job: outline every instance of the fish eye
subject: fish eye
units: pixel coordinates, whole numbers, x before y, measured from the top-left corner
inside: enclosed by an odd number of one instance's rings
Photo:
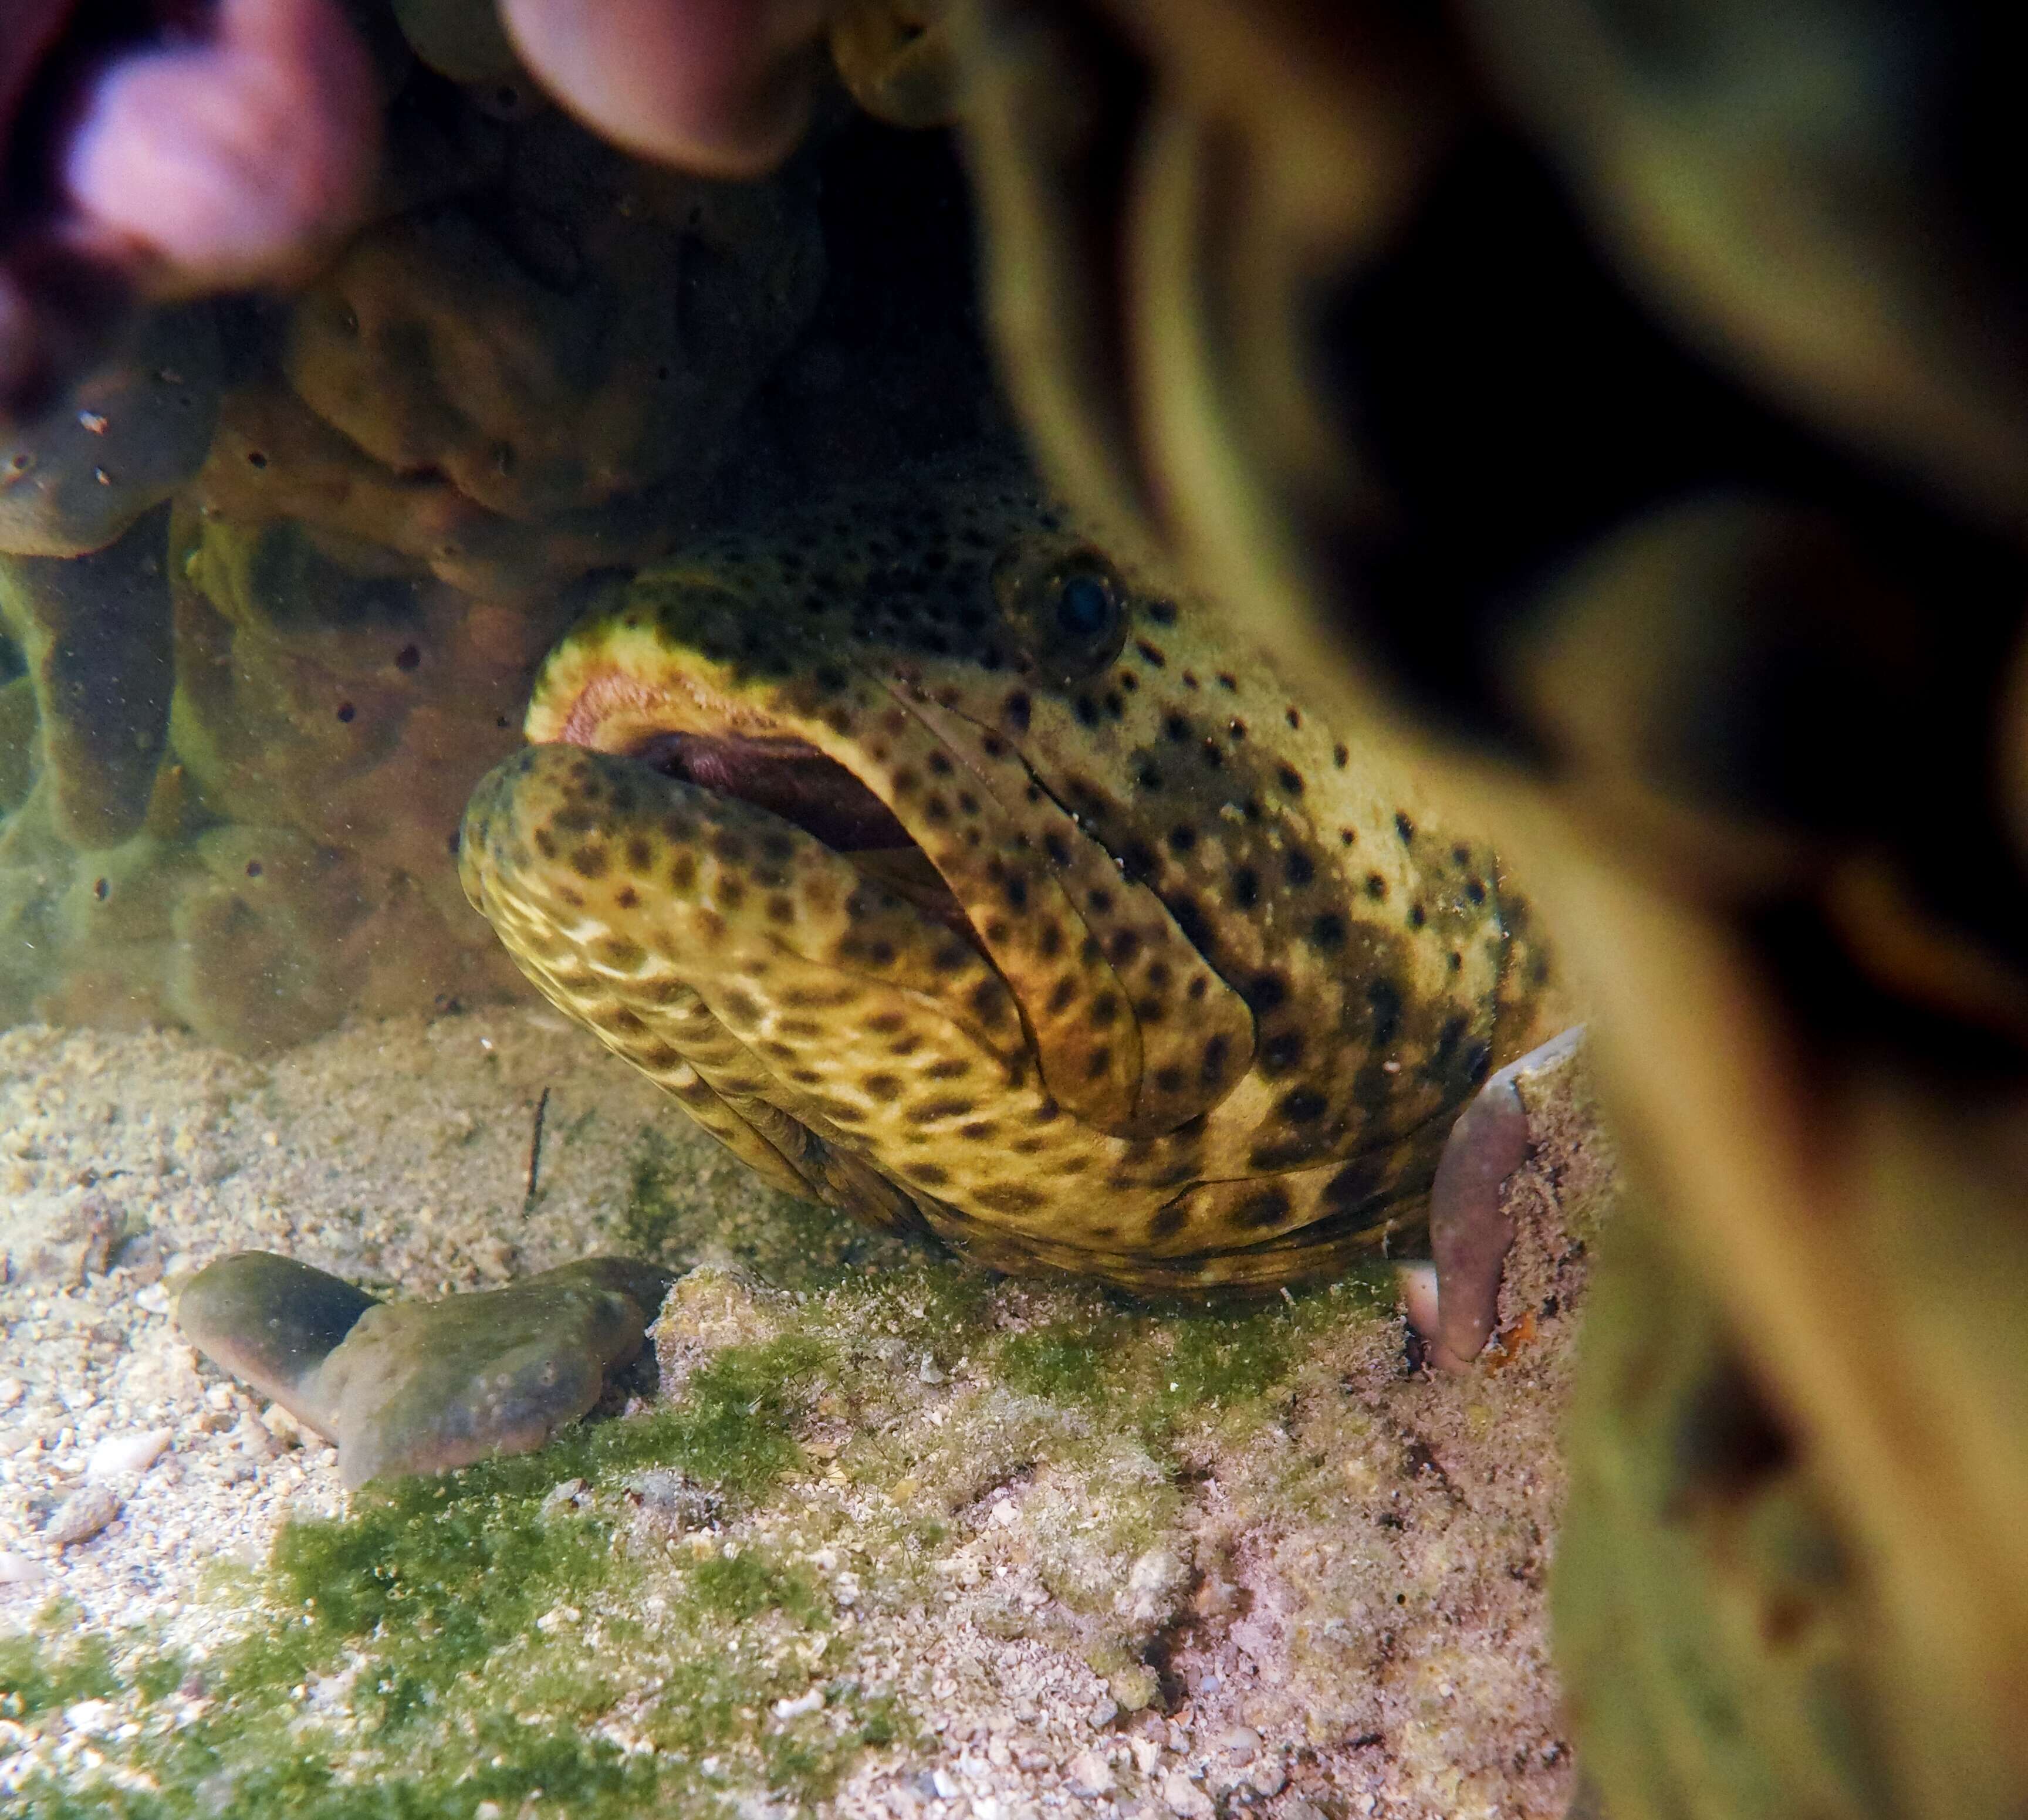
[[[1056,605],[1057,628],[1063,635],[1081,644],[1094,641],[1110,631],[1119,609],[1112,590],[1095,576],[1079,573],[1064,580],[1058,588]]]
[[[1109,663],[1123,644],[1131,616],[1131,594],[1105,557],[1090,547],[1055,537],[1023,536],[1011,540],[994,562],[990,586],[1023,666],[1040,682],[1065,686]]]

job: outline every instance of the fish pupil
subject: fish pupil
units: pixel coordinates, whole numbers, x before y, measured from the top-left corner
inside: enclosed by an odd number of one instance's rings
[[[1089,576],[1076,576],[1064,583],[1058,594],[1057,608],[1059,627],[1067,636],[1082,641],[1093,640],[1108,628],[1114,609],[1110,593],[1100,582]]]

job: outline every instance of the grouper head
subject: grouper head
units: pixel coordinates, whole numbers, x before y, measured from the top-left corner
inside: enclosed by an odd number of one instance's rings
[[[615,585],[547,659],[526,719],[529,744],[474,793],[460,846],[464,886],[533,982],[774,1181],[885,1225],[930,1229],[1001,1267],[1075,1269],[1138,1288],[1312,1275],[1412,1222],[1449,1115],[1520,1039],[1531,986],[1486,845],[1443,830],[1396,759],[1356,730],[1325,727],[1216,609],[1153,591],[1018,481],[944,475],[701,543],[684,557]]]

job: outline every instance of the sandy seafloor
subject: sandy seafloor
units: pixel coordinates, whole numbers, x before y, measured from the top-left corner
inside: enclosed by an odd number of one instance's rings
[[[173,1033],[0,1032],[0,1621],[17,1688],[0,1690],[0,1807],[170,1814],[258,1811],[263,1737],[301,1755],[322,1814],[821,1813],[990,1820],[1034,1815],[1556,1816],[1571,1770],[1546,1655],[1544,1585],[1563,1480],[1554,1441],[1585,1263],[1556,1205],[1610,1193],[1604,1143],[1567,1103],[1545,1115],[1538,1157],[1515,1192],[1532,1248],[1504,1312],[1521,1330],[1504,1366],[1451,1382],[1410,1373],[1387,1300],[1346,1286],[1233,1320],[1139,1309],[1083,1286],[1001,1281],[903,1248],[767,1191],[628,1071],[548,1011],[510,1007],[350,1027],[270,1062],[247,1062]],[[229,1250],[280,1251],[394,1295],[428,1297],[488,1286],[598,1250],[655,1249],[686,1278],[664,1326],[664,1385],[693,1472],[560,1467],[541,1511],[601,1566],[583,1593],[476,1582],[490,1629],[477,1655],[397,1719],[377,1661],[424,1661],[442,1617],[405,1641],[400,1603],[329,1641],[329,1664],[266,1695],[256,1688],[246,1642],[302,1618],[268,1565],[282,1525],[346,1515],[332,1451],[226,1381],[180,1340],[172,1311],[178,1280]],[[738,1410],[780,1432],[742,1437],[738,1494],[715,1485],[675,1380],[730,1342],[743,1360],[798,1359],[794,1385]],[[576,1740],[578,1781],[550,1787],[488,1727],[503,1712],[527,1738]],[[523,1210],[533,1107],[549,1089],[540,1197]],[[398,1783],[416,1804],[371,1805],[363,1792]],[[753,1350],[784,1335],[812,1337],[805,1354]],[[736,1563],[760,1592],[723,1596]]]

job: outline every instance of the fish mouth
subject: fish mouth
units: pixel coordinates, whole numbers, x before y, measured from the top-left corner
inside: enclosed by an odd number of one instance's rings
[[[638,641],[608,626],[598,635],[559,646],[531,704],[526,731],[531,742],[572,744],[638,763],[668,779],[775,816],[818,842],[864,876],[958,935],[983,956],[986,951],[964,908],[916,839],[879,794],[840,759],[825,752],[758,703],[728,691],[703,668],[683,661],[683,648],[657,638],[645,653]]]
[[[885,803],[847,768],[801,739],[667,731],[632,742],[618,754],[646,764],[665,776],[776,814],[840,854],[920,849]]]
[[[919,844],[883,800],[846,765],[795,736],[664,731],[636,736],[615,754],[646,765],[667,778],[776,816],[816,840],[869,879],[907,901],[984,956],[986,951],[961,904]]]
[[[625,612],[593,621],[551,652],[531,701],[524,731],[531,742],[573,745],[640,764],[664,778],[779,817],[986,955],[986,948],[963,906],[910,828],[852,766],[849,741],[842,753],[823,749],[791,714],[738,688],[693,648],[712,635],[722,615],[735,631],[751,605],[722,601],[712,586],[690,589],[697,620],[689,639],[631,622]],[[810,668],[838,660],[834,653],[805,653]]]

